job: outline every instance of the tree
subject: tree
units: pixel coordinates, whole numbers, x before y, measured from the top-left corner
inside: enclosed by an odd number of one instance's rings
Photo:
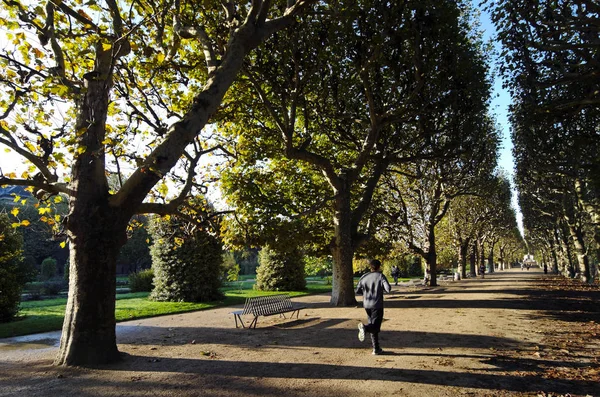
[[[280,194],[268,195],[260,187],[261,210],[243,214],[249,221],[267,207],[272,219],[299,218],[321,232],[321,246],[330,248],[333,259],[333,289],[331,303],[339,306],[355,304],[352,268],[353,254],[370,238],[368,215],[378,183],[392,164],[453,155],[461,150],[459,124],[469,125],[479,114],[480,106],[473,106],[474,117],[467,112],[446,112],[447,119],[431,117],[431,113],[441,114],[447,107],[455,111],[460,103],[470,103],[471,98],[480,98],[482,86],[472,82],[485,80],[485,68],[464,68],[468,65],[481,62],[481,57],[471,44],[467,22],[458,18],[465,5],[437,1],[393,3],[377,0],[366,2],[344,2],[328,18],[307,16],[300,27],[273,36],[270,50],[257,52],[254,64],[246,69],[244,84],[257,94],[247,94],[231,104],[232,112],[245,115],[243,123],[223,123],[222,127],[245,138],[238,143],[236,154],[244,165],[239,167],[240,178],[253,182],[270,174],[280,190]],[[294,183],[284,173],[290,169],[290,160],[302,175],[300,183]],[[272,223],[261,219],[253,225],[259,230]],[[286,212],[281,212],[280,196],[287,198]],[[311,196],[316,197],[311,207],[304,199]],[[227,193],[240,191],[227,187]],[[429,128],[437,123],[440,128]]]
[[[25,159],[31,167],[19,177],[14,173],[0,174],[0,185],[30,186],[39,198],[62,193],[69,197],[69,211],[65,224],[70,250],[70,289],[60,347],[55,363],[59,365],[84,365],[110,362],[119,359],[115,334],[114,299],[116,259],[125,241],[128,222],[135,213],[178,213],[188,195],[204,188],[195,171],[200,157],[214,150],[199,136],[207,122],[215,115],[222,100],[241,69],[247,55],[273,33],[288,26],[316,0],[287,1],[286,5],[259,0],[239,3],[232,1],[158,1],[143,5],[137,2],[108,0],[103,4],[92,0],[73,9],[68,2],[47,1],[43,4],[4,0],[0,23],[9,30],[8,37],[14,47],[7,47],[0,56],[2,95],[0,115],[0,143]],[[164,179],[173,175],[172,170],[186,171],[187,175],[176,179],[179,191],[162,202],[149,202],[148,196],[165,196],[169,188]],[[110,190],[106,176],[115,172],[120,183],[118,190]]]
[[[540,190],[549,193],[544,196],[535,194],[539,210],[549,201],[562,204],[548,207],[565,218],[577,251],[581,277],[587,280],[589,276],[583,230],[589,224],[595,239],[596,252],[600,252],[600,162],[597,156],[599,145],[597,126],[600,119],[600,84],[597,77],[599,62],[597,55],[600,44],[597,39],[599,26],[598,5],[587,0],[570,0],[531,2],[513,2],[505,0],[491,3],[492,15],[504,47],[504,68],[505,85],[511,90],[514,102],[510,109],[518,174],[534,186],[519,185],[519,189]],[[537,174],[527,179],[526,173]],[[528,197],[524,202],[533,203]],[[553,184],[549,189],[543,185]]]

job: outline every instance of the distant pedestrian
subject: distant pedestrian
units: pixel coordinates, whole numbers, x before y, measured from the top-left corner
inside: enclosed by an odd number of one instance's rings
[[[391,269],[391,275],[393,279],[396,286],[398,285],[398,281],[399,273],[400,273],[399,268],[395,265],[393,265]]]
[[[361,322],[358,326],[358,339],[362,342],[365,338],[365,332],[370,333],[373,350],[372,354],[377,355],[384,353],[379,344],[379,334],[384,313],[384,301],[383,294],[391,292],[391,287],[386,277],[381,272],[381,264],[380,260],[372,259],[369,264],[371,271],[360,278],[356,290],[356,294],[363,294],[363,305],[368,317],[368,322],[366,325]]]
[[[543,266],[544,272],[544,274],[547,274],[548,270],[548,267],[546,263],[545,262]]]
[[[484,278],[485,274],[485,265],[483,264],[481,264],[479,268],[479,273],[480,271],[481,278]]]

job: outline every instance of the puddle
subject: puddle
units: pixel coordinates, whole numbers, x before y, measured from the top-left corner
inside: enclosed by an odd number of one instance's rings
[[[28,350],[41,349],[51,348],[54,347],[58,347],[58,341],[53,338],[48,338],[46,339],[41,339],[24,342],[4,343],[0,343],[0,351]]]

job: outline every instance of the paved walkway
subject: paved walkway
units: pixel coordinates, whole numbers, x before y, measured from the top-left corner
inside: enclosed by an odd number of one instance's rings
[[[117,325],[118,348],[128,356],[122,363],[95,369],[54,368],[50,364],[57,351],[59,332],[47,333],[0,340],[0,396],[62,396],[66,393],[87,396],[155,395],[160,396],[310,396],[314,395],[333,396],[397,395],[406,396],[513,396],[586,395],[593,395],[594,385],[586,381],[540,378],[532,367],[572,365],[539,353],[545,344],[544,322],[556,314],[556,299],[548,300],[531,287],[541,282],[544,275],[537,269],[526,271],[517,269],[488,275],[484,279],[469,279],[456,282],[448,281],[437,287],[394,287],[386,302],[385,318],[380,339],[386,355],[372,357],[368,344],[359,342],[356,337],[358,321],[366,320],[363,308],[335,308],[328,305],[328,295],[316,295],[293,299],[308,304],[298,320],[290,321],[272,317],[259,319],[257,330],[235,329],[231,308],[225,308],[124,322]],[[599,321],[596,304],[585,313]],[[581,366],[594,358],[581,356]],[[581,306],[571,309],[581,313]]]

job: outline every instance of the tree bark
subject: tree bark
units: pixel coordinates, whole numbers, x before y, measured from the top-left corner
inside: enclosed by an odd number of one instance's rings
[[[472,277],[476,277],[477,273],[476,266],[477,250],[477,246],[476,242],[473,242],[471,252],[469,257],[470,263],[470,276]]]
[[[591,276],[589,260],[589,256],[588,256],[583,232],[580,226],[569,225],[569,229],[573,242],[578,263],[579,277],[582,281],[588,283],[592,281]]]
[[[334,240],[331,246],[333,261],[333,273],[331,303],[334,306],[351,306],[356,305],[355,293],[353,279],[353,266],[354,248],[352,232],[352,218],[350,190],[345,186],[338,190],[335,200],[334,231]]]
[[[116,262],[121,247],[126,241],[126,223],[118,222],[117,218],[105,204],[102,208],[88,206],[91,216],[78,218],[79,222],[71,222],[69,229],[70,253],[70,272],[69,293],[59,351],[55,361],[55,365],[74,365],[103,364],[113,362],[120,358],[116,343],[115,318]]]
[[[458,268],[457,270],[459,274],[460,274],[462,279],[466,278],[466,269],[467,261],[468,247],[470,242],[469,239],[464,239],[466,240],[461,241],[459,245],[458,254]]]
[[[436,247],[435,234],[434,227],[430,227],[430,230],[428,238],[428,245],[429,245],[426,257],[427,266],[430,272],[430,286],[437,286],[437,256]]]

